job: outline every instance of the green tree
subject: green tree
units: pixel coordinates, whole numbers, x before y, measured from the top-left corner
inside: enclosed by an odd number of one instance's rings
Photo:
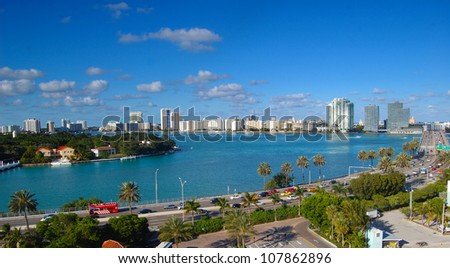
[[[37,210],[38,203],[36,199],[33,199],[33,198],[35,194],[33,194],[26,190],[19,190],[12,195],[8,206],[10,211],[14,213],[24,213],[24,215],[28,232],[30,231],[28,218],[27,216],[28,212],[33,212]]]
[[[390,173],[394,171],[395,167],[394,163],[390,157],[388,156],[383,156],[379,162],[377,168],[381,170],[385,173]]]
[[[223,198],[218,198],[218,202],[215,203],[215,206],[219,206],[219,212],[222,213],[222,217],[225,217],[225,210],[230,207],[230,206],[227,199],[222,197]]]
[[[301,216],[301,204],[304,197],[305,189],[300,187],[297,187],[294,193],[295,196],[297,196],[299,201],[298,206],[298,216]]]
[[[182,220],[172,215],[164,224],[160,229],[158,237],[160,241],[167,241],[165,242],[173,241],[178,248],[180,242],[183,241],[188,240],[192,238],[192,226],[186,224],[182,222]]]
[[[129,211],[131,215],[132,213],[132,202],[138,202],[140,199],[140,191],[139,187],[136,182],[132,182],[130,181],[128,182],[124,182],[119,186],[120,191],[119,196],[118,195],[120,201],[127,202],[129,206]]]
[[[4,225],[1,230],[5,232],[2,239],[5,242],[4,247],[7,248],[20,248],[25,241],[25,237],[22,233],[20,228],[16,228],[12,229],[9,225],[6,226]]]
[[[254,193],[252,193],[246,192],[243,199],[243,203],[244,207],[248,207],[249,212],[251,210],[251,205],[257,206],[256,204],[258,199],[257,195]]]
[[[110,227],[111,235],[114,240],[119,241],[123,245],[127,247],[141,247],[145,245],[150,234],[147,218],[143,217],[139,217],[134,214],[129,215],[125,215],[115,218],[110,218],[108,221]]]
[[[378,155],[374,150],[370,150],[367,154],[369,160],[370,158],[371,162],[371,166],[373,167],[373,160],[377,158],[378,156]]]
[[[194,198],[191,200],[186,201],[184,209],[185,213],[191,213],[191,217],[192,225],[194,225],[194,213],[198,212],[200,207],[201,206],[199,202],[197,202]]]
[[[319,180],[322,180],[322,176],[321,167],[324,166],[325,166],[326,162],[324,156],[322,154],[318,154],[314,156],[313,161],[314,164],[317,168],[318,166],[319,174]]]
[[[261,162],[263,163],[260,163],[257,169],[257,171],[258,175],[263,177],[264,179],[264,181],[263,190],[266,184],[266,178],[268,175],[269,177],[272,172],[272,170],[269,164],[265,162]]]
[[[329,221],[330,221],[331,226],[331,230],[330,239],[333,239],[334,237],[334,227],[336,226],[336,222],[339,210],[337,206],[335,205],[331,205],[327,207],[325,211]]]
[[[305,183],[306,183],[305,179],[305,175],[304,170],[310,166],[310,163],[307,157],[305,156],[299,156],[296,163],[297,167],[302,169],[302,182]]]
[[[364,162],[369,159],[368,154],[368,152],[364,150],[360,150],[358,153],[357,157],[359,161],[360,160],[362,162],[362,166],[364,166]]]
[[[341,242],[343,248],[345,245],[345,236],[350,230],[350,228],[348,220],[342,212],[338,212],[335,221],[335,230],[337,234],[341,236]]]
[[[289,176],[293,171],[292,165],[288,162],[286,162],[282,164],[281,169],[281,173],[283,173],[285,177],[285,187],[288,187],[289,185]]]
[[[224,221],[224,225],[230,235],[231,239],[236,239],[238,247],[246,247],[246,238],[249,236],[254,236],[256,233],[254,226],[251,220],[250,215],[246,213],[241,210],[232,210],[226,214]]]
[[[346,197],[348,192],[347,188],[343,185],[345,184],[339,183],[337,183],[332,185],[332,192],[338,195],[342,195]]]
[[[281,202],[281,198],[278,193],[273,193],[273,194],[269,196],[269,198],[272,202],[274,207],[273,206],[274,216],[274,220],[277,221],[276,204],[279,204],[277,203]]]
[[[410,168],[410,166],[411,156],[406,154],[407,153],[401,152],[395,159],[394,164],[399,168],[405,169],[406,168]]]

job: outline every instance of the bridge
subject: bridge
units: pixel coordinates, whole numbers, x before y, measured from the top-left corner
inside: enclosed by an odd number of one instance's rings
[[[424,131],[421,139],[419,149],[419,153],[425,155],[437,155],[438,151],[438,149],[441,150],[450,150],[449,142],[447,137],[444,131]]]

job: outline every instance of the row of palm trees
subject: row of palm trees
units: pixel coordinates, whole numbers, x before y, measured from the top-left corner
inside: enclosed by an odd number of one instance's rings
[[[264,185],[263,189],[265,188],[266,182],[266,177],[272,175],[272,168],[267,162],[263,162],[258,165],[257,171],[258,175],[264,177]],[[305,169],[310,168],[310,160],[305,156],[299,156],[296,162],[296,166],[302,170],[302,180],[305,184]],[[313,164],[318,168],[319,174],[319,180],[323,179],[322,178],[322,174],[321,169],[326,163],[324,156],[322,154],[318,154],[313,157]],[[281,165],[281,173],[285,175],[286,179],[286,186],[288,183],[290,174],[294,171],[290,162],[286,162]]]
[[[371,161],[371,165],[373,168],[373,160],[380,157],[380,161],[378,163],[377,168],[385,172],[385,173],[389,173],[394,171],[396,167],[399,168],[409,168],[410,164],[411,156],[405,153],[406,152],[402,152],[393,160],[391,157],[396,153],[392,147],[383,147],[378,150],[378,153],[373,150],[368,151],[362,150],[358,152],[357,158],[362,162],[362,166],[364,167],[364,162],[370,159]],[[414,144],[408,146],[415,146]]]

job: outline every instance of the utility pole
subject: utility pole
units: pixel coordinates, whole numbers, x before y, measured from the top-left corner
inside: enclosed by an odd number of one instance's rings
[[[445,209],[446,205],[444,201],[442,215],[442,235],[444,235],[445,228],[444,223],[445,225]]]
[[[412,206],[412,198],[413,188],[411,188],[410,191],[410,214],[409,218],[411,222],[412,220],[413,211]]]
[[[157,174],[159,170],[158,168],[155,172],[155,204],[158,204],[158,181]]]

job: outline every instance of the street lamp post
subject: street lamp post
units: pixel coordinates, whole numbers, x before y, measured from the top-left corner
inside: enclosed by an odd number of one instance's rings
[[[158,204],[158,181],[157,176],[159,169],[156,169],[155,174],[155,204]]]
[[[412,197],[413,189],[411,186],[410,193],[410,213],[409,218],[412,222],[412,216],[413,212],[411,211],[413,211],[412,204]]]
[[[348,169],[348,176],[350,180],[351,178],[351,169],[353,168],[357,169],[355,168],[364,169],[371,169],[373,170],[374,169],[370,164],[369,167],[359,166],[349,166]]]
[[[179,179],[181,187],[181,195],[182,201],[181,199],[182,204],[180,204],[180,206],[182,205],[186,205],[184,203],[184,185],[188,182],[186,181],[183,182],[180,176]],[[185,218],[184,211],[182,213],[182,220],[184,223]]]

